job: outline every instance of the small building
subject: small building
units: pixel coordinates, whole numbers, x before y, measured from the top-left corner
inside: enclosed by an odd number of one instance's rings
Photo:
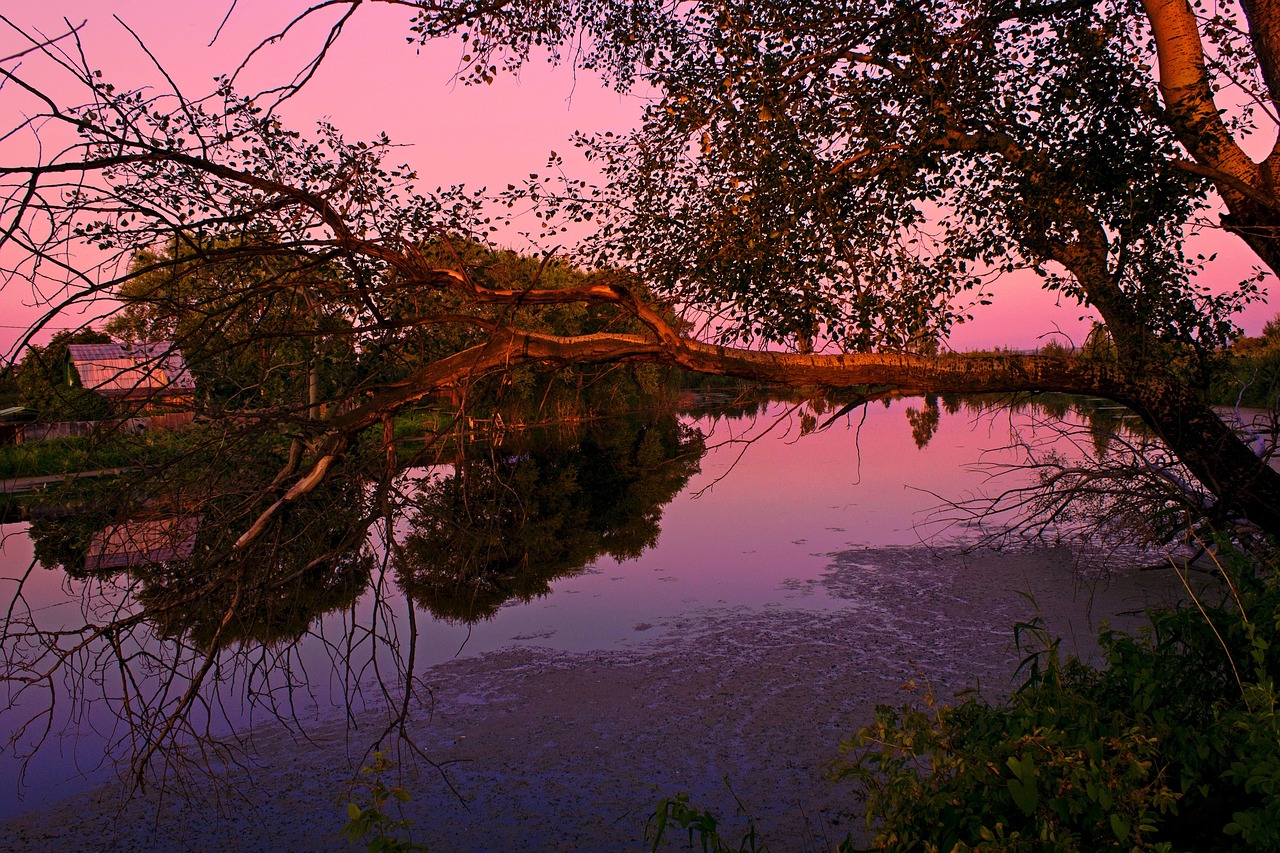
[[[23,434],[23,429],[26,423],[34,419],[34,414],[22,406],[8,406],[0,409],[0,445],[20,444]]]
[[[131,520],[125,523],[109,526],[92,534],[85,562],[85,569],[92,572],[140,566],[190,558],[193,553],[202,518],[198,515],[180,516]]]
[[[171,341],[68,345],[67,382],[99,393],[119,409],[170,408],[189,408],[194,398],[195,382],[180,352]]]

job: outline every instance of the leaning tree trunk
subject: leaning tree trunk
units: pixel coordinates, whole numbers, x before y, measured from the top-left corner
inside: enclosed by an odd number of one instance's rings
[[[379,423],[384,416],[438,391],[466,384],[485,374],[524,363],[598,364],[624,362],[666,363],[704,374],[734,376],[760,382],[829,389],[867,388],[892,389],[902,393],[997,393],[1054,392],[1102,397],[1132,408],[1200,482],[1217,497],[1222,513],[1242,517],[1270,535],[1280,538],[1280,473],[1268,466],[1211,408],[1177,380],[1155,373],[1137,378],[1108,361],[1010,354],[992,355],[872,353],[829,355],[749,351],[684,340],[658,340],[642,335],[603,334],[565,337],[498,329],[487,342],[434,363],[331,422],[332,429],[347,435]]]
[[[1128,393],[1118,394],[1112,398],[1132,408],[1169,448],[1182,464],[1217,498],[1222,512],[1247,519],[1272,537],[1280,541],[1280,473],[1254,452],[1248,443],[1208,405],[1183,387],[1158,381],[1134,383]]]

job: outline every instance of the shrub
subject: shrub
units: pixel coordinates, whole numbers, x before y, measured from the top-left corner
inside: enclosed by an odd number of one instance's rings
[[[1151,627],[1137,635],[1103,632],[1108,666],[1099,670],[1062,655],[1037,622],[1018,627],[1027,680],[1007,701],[992,705],[972,695],[952,708],[939,706],[927,689],[919,705],[900,709],[879,707],[876,720],[842,745],[843,758],[834,767],[836,777],[857,779],[867,796],[867,819],[879,849],[959,851],[1046,848],[1062,850],[1280,850],[1280,730],[1275,683],[1280,667],[1280,587],[1273,569],[1246,572],[1237,564],[1222,605],[1195,604],[1151,614]]]

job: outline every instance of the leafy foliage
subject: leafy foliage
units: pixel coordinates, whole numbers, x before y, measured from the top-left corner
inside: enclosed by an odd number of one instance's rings
[[[626,86],[636,74],[660,94],[634,133],[581,134],[577,143],[602,163],[609,182],[596,189],[571,180],[546,206],[548,215],[595,216],[605,223],[591,252],[636,269],[665,297],[721,314],[725,338],[780,343],[821,335],[846,349],[923,349],[984,300],[990,275],[1025,268],[1039,272],[1046,286],[1093,305],[1126,333],[1211,349],[1231,331],[1230,314],[1258,295],[1255,279],[1220,297],[1190,280],[1196,264],[1182,255],[1182,225],[1204,207],[1204,183],[1167,165],[1181,156],[1176,135],[1153,105],[1158,97],[1149,70],[1152,38],[1128,2],[1036,6],[975,2],[926,7],[889,0],[852,0],[806,7],[775,3],[687,4],[639,3],[625,17],[609,0],[586,0],[547,11],[539,4],[512,2],[489,17],[460,5],[419,14],[418,36],[440,35],[453,26],[465,28],[471,54],[504,60],[475,68],[481,82],[528,59],[532,47],[548,45],[554,62],[575,31],[595,35],[580,60]],[[534,180],[508,197],[547,198],[546,180]],[[1224,40],[1233,20],[1229,8],[1214,19]],[[1247,52],[1233,35],[1227,69]],[[1090,255],[1087,274],[1078,249]]]
[[[1037,623],[1021,626],[1027,680],[1009,700],[994,706],[972,697],[953,707],[941,707],[927,691],[922,706],[878,709],[877,720],[841,746],[848,757],[835,765],[837,777],[857,779],[868,796],[868,816],[878,848],[893,850],[1015,850],[1046,846],[1061,850],[1275,849],[1280,837],[1274,818],[1280,803],[1280,719],[1276,715],[1280,589],[1273,567],[1260,574],[1231,572],[1232,594],[1219,606],[1191,606],[1153,613],[1151,629],[1137,636],[1103,632],[1108,665],[1102,671],[1062,656]]]
[[[101,395],[81,386],[79,378],[69,366],[68,346],[74,344],[97,344],[111,342],[108,335],[90,330],[57,332],[46,346],[29,346],[15,371],[20,403],[35,412],[43,421],[97,420],[111,415],[111,407]]]
[[[308,401],[310,375],[315,374],[317,394],[328,400],[352,381],[355,361],[344,307],[327,296],[339,287],[343,271],[319,258],[309,265],[287,255],[282,258],[247,244],[248,234],[198,245],[172,244],[163,249],[145,248],[132,255],[131,276],[117,291],[123,307],[104,327],[110,334],[125,341],[181,340],[185,360],[206,403],[238,409],[266,405],[304,406]]]
[[[189,444],[180,433],[154,429],[137,436],[116,432],[102,436],[59,438],[13,445],[0,446],[0,477],[11,478],[69,473],[142,465],[161,465],[180,455]]]
[[[1220,404],[1261,408],[1275,412],[1280,410],[1280,318],[1272,318],[1264,327],[1262,335],[1255,337],[1240,337],[1233,342],[1230,351],[1231,358],[1216,378],[1215,396]]]
[[[410,796],[404,787],[397,785],[387,785],[385,775],[396,768],[384,749],[373,753],[371,764],[362,767],[360,773],[364,780],[353,785],[353,791],[363,791],[346,805],[348,821],[340,832],[350,843],[367,843],[368,853],[407,853],[427,850],[426,846],[413,843],[405,838],[412,822],[406,819],[392,817],[387,808],[410,802]]]
[[[1256,275],[1221,293],[1194,277],[1214,260],[1185,257],[1185,230],[1205,214],[1212,185],[1233,208],[1231,227],[1268,263],[1270,186],[1223,171],[1151,71],[1161,19],[1128,0],[1045,4],[984,0],[927,6],[895,0],[843,0],[811,7],[792,4],[502,0],[483,4],[448,1],[415,8],[410,40],[426,44],[453,35],[467,42],[461,79],[482,84],[538,56],[597,69],[612,87],[642,84],[653,97],[640,127],[622,135],[584,134],[576,141],[604,170],[601,186],[567,174],[553,152],[546,175],[514,180],[496,193],[441,184],[430,190],[387,137],[353,142],[324,120],[309,134],[288,129],[267,99],[247,96],[222,77],[205,99],[108,83],[75,51],[56,44],[33,48],[32,57],[72,75],[85,100],[70,107],[27,84],[27,62],[7,74],[35,105],[13,130],[74,135],[51,162],[0,168],[14,217],[3,239],[22,247],[9,272],[40,287],[66,287],[67,307],[118,295],[130,302],[120,322],[148,324],[171,308],[215,394],[288,425],[313,468],[343,449],[356,433],[433,394],[460,401],[487,380],[529,386],[522,371],[581,364],[664,363],[712,373],[836,387],[872,385],[923,393],[1046,390],[1097,394],[1130,405],[1233,512],[1272,530],[1280,524],[1280,475],[1258,461],[1206,404],[1206,364],[1231,336],[1234,312],[1260,294]],[[1019,270],[1099,313],[1115,358],[963,358],[940,351],[947,332],[989,298],[992,278]],[[1199,82],[1230,81],[1265,96],[1271,55],[1242,36],[1247,21],[1260,38],[1280,24],[1228,4],[1187,35],[1222,51]],[[504,226],[543,248],[536,266],[487,245]],[[595,231],[558,262],[564,229],[591,222]],[[819,355],[803,360],[762,358],[760,347]],[[337,6],[354,15],[359,4],[340,0],[303,11],[301,18]],[[1247,114],[1217,129],[1229,135],[1248,128]],[[69,278],[61,257],[86,258]]]

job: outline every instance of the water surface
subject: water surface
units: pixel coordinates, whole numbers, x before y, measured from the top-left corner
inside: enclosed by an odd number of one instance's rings
[[[644,507],[622,535],[595,528],[591,518],[606,510],[597,496],[586,502],[554,487],[555,464],[532,450],[496,454],[512,484],[520,471],[535,471],[516,506],[529,516],[534,501],[565,503],[577,526],[550,527],[557,542],[533,537],[521,553],[572,555],[578,536],[591,527],[596,538],[581,547],[610,550],[583,567],[557,567],[545,582],[547,593],[494,605],[477,622],[433,616],[420,597],[415,610],[396,586],[397,570],[377,538],[348,569],[378,589],[342,604],[340,583],[330,591],[338,609],[316,620],[300,641],[248,639],[227,661],[217,686],[203,692],[197,729],[219,736],[289,720],[315,721],[382,713],[407,665],[412,642],[414,675],[429,682],[429,666],[519,647],[578,653],[635,649],[685,625],[681,618],[799,610],[830,613],[858,606],[857,596],[828,581],[837,553],[845,566],[857,564],[856,551],[973,540],[972,528],[937,523],[957,514],[944,506],[991,487],[991,468],[1022,461],[1034,426],[1028,413],[939,412],[935,431],[925,447],[918,446],[918,400],[854,409],[815,433],[812,428],[829,416],[779,402],[752,418],[687,417],[707,451],[695,464],[659,453],[653,466],[683,465],[684,488],[664,508]],[[22,780],[23,798],[0,797],[0,815],[9,817],[112,777],[113,764],[103,754],[128,755],[132,733],[119,721],[120,687],[108,666],[81,680],[72,672],[57,681],[49,735]],[[0,576],[11,591],[22,578],[21,606],[43,628],[83,626],[86,613],[101,621],[104,611],[131,612],[140,605],[116,581],[74,576],[36,563],[28,525],[5,525]],[[31,693],[0,717],[6,733],[47,708],[49,693]],[[19,764],[10,751],[0,765],[6,793],[17,792]],[[455,466],[443,464],[411,472],[427,485],[450,477]],[[513,538],[497,514],[467,532]],[[662,495],[639,470],[622,485],[604,483],[603,489],[642,489]],[[920,631],[928,634],[956,614],[919,613]],[[101,543],[117,534],[97,532],[87,559],[103,562]],[[194,636],[204,629],[197,614],[178,617]],[[29,654],[22,639],[9,638],[5,655]],[[414,525],[401,521],[394,534],[403,542]],[[40,730],[29,730],[17,745],[30,748]],[[579,455],[571,476],[590,478]],[[637,465],[650,457],[638,455],[612,466]],[[286,627],[299,615],[272,613]],[[998,489],[1020,482],[1016,474],[995,484]],[[1063,588],[1074,588],[1078,580],[1064,572]],[[455,551],[462,539],[444,540]]]

